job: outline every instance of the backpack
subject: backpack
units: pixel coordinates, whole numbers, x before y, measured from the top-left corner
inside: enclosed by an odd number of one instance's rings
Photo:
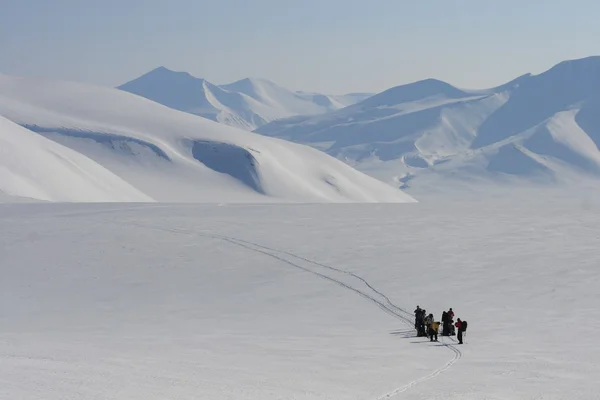
[[[467,321],[462,321],[461,326],[461,331],[466,332],[467,330]]]
[[[448,314],[445,310],[442,314],[442,322],[447,322],[448,318]]]

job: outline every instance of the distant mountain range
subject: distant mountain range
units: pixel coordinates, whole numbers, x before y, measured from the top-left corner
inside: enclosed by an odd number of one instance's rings
[[[356,93],[344,95],[330,95],[302,92],[293,92],[267,80],[248,78],[232,83],[223,85],[216,85],[204,79],[194,77],[186,72],[176,72],[160,66],[138,78],[119,86],[118,89],[138,95],[175,109],[204,117],[225,124],[247,130],[253,130],[275,120],[300,115],[317,115],[340,109],[370,97],[371,93]]]
[[[405,202],[414,200],[402,190],[420,199],[427,193],[477,188],[496,183],[555,184],[586,181],[596,188],[600,173],[600,56],[562,62],[538,75],[526,74],[497,87],[480,90],[461,89],[433,78],[395,87],[378,94],[354,94],[336,96],[290,91],[266,80],[248,79],[221,86],[161,67],[116,89],[75,83],[0,75],[0,152],[0,202],[18,198],[57,201],[327,202]]]
[[[551,183],[586,177],[600,178],[600,56],[566,61],[539,75],[527,74],[498,87],[482,90],[464,90],[438,80],[430,79],[392,88],[348,107],[322,115],[312,116],[298,116],[272,122],[257,129],[257,133],[310,145],[338,158],[359,169],[390,183],[407,188],[426,182],[437,185],[457,180],[470,180],[482,178],[488,181],[504,181],[515,179]]]

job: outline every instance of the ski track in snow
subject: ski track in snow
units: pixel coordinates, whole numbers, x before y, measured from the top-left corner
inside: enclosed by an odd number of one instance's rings
[[[383,293],[372,286],[367,280],[356,274],[303,257],[287,251],[265,246],[257,243],[228,236],[216,234],[210,231],[202,232],[180,229],[171,229],[128,222],[126,225],[133,226],[144,229],[153,229],[177,234],[192,235],[221,240],[237,246],[278,260],[289,265],[322,278],[353,292],[374,303],[383,311],[399,319],[414,330],[413,314],[395,304]],[[453,352],[453,358],[444,365],[427,375],[403,385],[392,391],[376,398],[380,400],[392,398],[424,382],[431,380],[453,366],[462,356],[462,352],[451,343],[444,342],[444,336],[441,336],[443,346]],[[330,271],[354,278],[362,283],[374,294],[370,294],[355,287],[341,280],[284,258],[285,255],[305,263]],[[114,223],[125,224],[116,221]],[[376,296],[382,298],[377,300]]]

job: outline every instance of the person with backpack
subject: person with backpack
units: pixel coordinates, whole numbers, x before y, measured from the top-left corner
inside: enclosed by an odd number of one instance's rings
[[[414,310],[415,318],[415,328],[418,332],[419,328],[419,322],[422,317],[421,316],[421,311],[422,311],[419,305],[417,305],[417,307],[415,311]]]
[[[437,343],[438,339],[438,334],[440,323],[435,321],[430,324],[429,331],[430,341],[433,342],[435,336],[435,340]]]
[[[458,333],[457,337],[459,344],[463,344],[463,332],[465,332],[467,327],[467,322],[465,321],[461,321],[461,320],[459,317],[455,325]]]
[[[434,320],[433,314],[430,313],[425,319],[425,324],[427,335],[428,336],[429,336],[431,324],[435,321]]]
[[[445,318],[447,319],[446,326],[444,329],[445,332],[447,332],[447,336],[453,336],[457,333],[455,333],[454,316],[455,315],[451,307],[449,309],[446,313],[447,317]]]
[[[445,311],[443,311],[441,319],[442,323],[443,330],[442,333],[443,336],[449,336],[450,331],[448,321],[449,321],[448,317],[448,313]]]

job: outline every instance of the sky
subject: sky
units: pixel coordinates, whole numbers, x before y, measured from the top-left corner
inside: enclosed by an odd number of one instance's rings
[[[73,80],[115,87],[159,66],[187,72],[217,84],[227,83],[246,77],[269,79],[290,89],[339,94],[351,92],[377,92],[398,85],[428,78],[437,78],[463,88],[484,88],[498,85],[525,73],[540,73],[561,61],[600,54],[600,26],[597,22],[600,11],[600,0],[491,1],[467,0],[190,0],[0,0],[0,73]]]

